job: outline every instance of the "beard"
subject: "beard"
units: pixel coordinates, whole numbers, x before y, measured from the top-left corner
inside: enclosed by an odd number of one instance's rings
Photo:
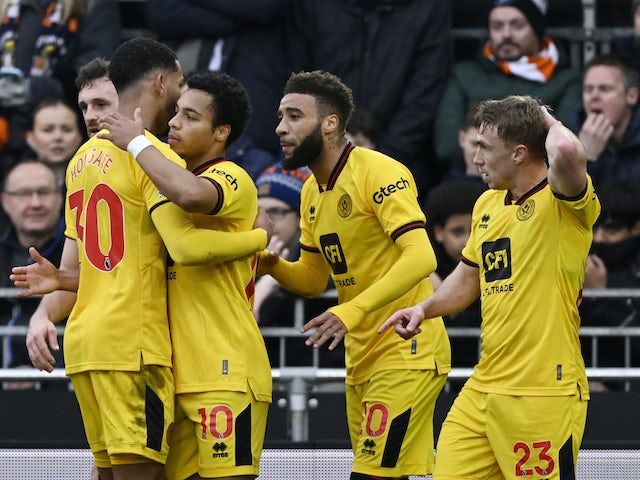
[[[307,166],[314,162],[320,155],[323,149],[323,139],[321,131],[321,126],[319,123],[293,151],[292,155],[283,159],[282,164],[283,169],[288,170],[292,170]]]

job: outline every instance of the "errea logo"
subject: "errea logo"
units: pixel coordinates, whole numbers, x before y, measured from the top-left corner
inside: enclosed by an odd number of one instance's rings
[[[483,214],[481,218],[481,222],[479,223],[478,228],[485,229],[489,228],[488,227],[488,223],[490,219],[490,215],[488,214]]]

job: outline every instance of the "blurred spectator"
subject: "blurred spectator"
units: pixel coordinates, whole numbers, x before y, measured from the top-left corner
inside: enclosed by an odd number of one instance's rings
[[[25,160],[16,164],[8,173],[4,181],[1,197],[3,209],[10,218],[11,223],[0,235],[0,287],[7,288],[14,287],[8,278],[13,266],[33,263],[28,252],[29,247],[36,246],[41,254],[55,264],[59,265],[64,239],[64,220],[62,216],[63,195],[52,168],[45,163],[33,160]],[[27,326],[30,318],[39,303],[39,298],[13,298],[1,300],[0,315],[2,325]],[[4,366],[13,367],[31,366],[23,335],[9,338],[9,351],[4,353]],[[58,361],[62,362],[62,356],[60,352],[55,354]],[[8,385],[14,389],[21,384]]]
[[[83,141],[83,131],[80,126],[78,117],[73,108],[61,100],[51,99],[42,102],[34,108],[31,127],[26,134],[26,142],[35,155],[36,159],[49,164],[56,174],[56,178],[60,185],[64,185],[66,168],[69,161]]]
[[[288,12],[292,0],[245,0],[241,2],[224,0],[146,0],[146,25],[162,41],[174,49],[178,55],[185,76],[195,70],[224,71],[239,80],[246,88],[250,96],[253,112],[244,135],[226,149],[228,158],[239,164],[255,179],[264,169],[280,160],[281,154],[277,137],[274,133],[276,122],[276,114],[283,87],[291,71],[286,45],[283,18]]]
[[[381,126],[375,140],[376,149],[402,162],[411,169],[421,195],[436,181],[440,174],[437,163],[433,159],[433,130],[434,114],[447,79],[450,60],[451,1],[398,0],[296,0],[293,5],[294,27],[291,45],[294,50],[295,70],[324,70],[339,76],[352,90],[356,106],[370,111]]]
[[[476,104],[472,105],[467,113],[463,126],[458,132],[458,144],[460,148],[460,153],[462,157],[462,162],[458,161],[452,166],[449,172],[449,177],[453,178],[472,179],[482,181],[480,174],[477,167],[473,162],[475,157],[478,145],[477,140],[478,131],[475,125],[474,114],[475,116]]]
[[[456,63],[439,106],[436,118],[435,135],[436,154],[444,170],[448,170],[459,161],[459,146],[453,133],[463,128],[465,116],[473,104],[485,99],[498,99],[511,95],[527,95],[539,98],[553,109],[555,117],[566,123],[572,110],[580,99],[581,86],[579,73],[570,68],[568,55],[545,35],[547,0],[494,0],[488,14],[488,24],[489,38],[476,59]]]
[[[376,149],[375,140],[379,131],[379,126],[374,116],[368,111],[361,108],[355,108],[346,126],[346,137],[352,144],[366,148],[372,149]]]
[[[640,111],[638,107],[638,72],[629,64],[616,55],[602,55],[594,58],[585,65],[583,81],[583,102],[576,108],[568,126],[577,133],[587,152],[588,170],[597,189],[606,182],[618,179],[632,179],[640,182]]]
[[[472,213],[475,202],[487,188],[486,184],[470,179],[451,179],[443,181],[429,192],[423,207],[427,221],[427,229],[433,245],[437,260],[437,270],[430,275],[435,292],[441,283],[454,269],[462,259],[462,250],[468,241],[471,230]],[[452,366],[471,368],[478,362],[479,340],[478,336],[466,337],[450,335]],[[481,320],[479,297],[471,306],[455,315],[444,318],[446,328],[470,327],[479,329]]]
[[[81,67],[75,80],[76,89],[78,90],[77,104],[82,114],[88,137],[95,135],[99,130],[99,122],[100,118],[117,111],[118,103],[118,97],[114,86],[110,79],[108,70],[109,62],[101,57],[97,57]]]
[[[299,256],[300,224],[300,194],[302,186],[311,173],[307,167],[296,170],[283,170],[279,163],[266,169],[256,180],[258,191],[258,205],[263,208],[274,223],[274,232],[268,249],[279,253],[281,257],[295,261]],[[254,313],[260,326],[293,327],[295,315],[295,301],[302,298],[281,288],[275,279],[269,275],[264,275],[256,280],[254,299]],[[311,365],[313,354],[298,337],[292,337],[285,342],[287,355],[284,359],[286,365]],[[330,305],[335,304],[335,299],[305,299],[305,321],[321,313]],[[338,352],[324,351],[320,352],[323,367],[344,367],[344,349],[337,347]],[[267,337],[265,341],[272,365],[279,366],[279,342]]]
[[[31,109],[44,100],[50,98],[61,98],[71,105],[75,105],[77,93],[73,81],[79,67],[97,56],[109,57],[121,40],[120,14],[116,0],[0,0],[0,91],[7,94],[0,96],[0,148],[4,146],[2,153],[5,164],[13,162],[20,158],[25,147],[24,134],[29,127],[28,122]]]
[[[615,36],[610,40],[611,52],[625,58],[634,66],[637,71],[640,71],[640,0],[634,0],[632,3],[631,15],[633,19],[633,31],[631,35],[621,36]]]
[[[593,243],[587,261],[584,288],[640,288],[640,182],[624,180],[615,180],[607,183],[597,191],[601,204],[601,214],[594,227]],[[580,309],[583,326],[618,327],[640,325],[639,311],[639,299],[634,297],[594,298],[583,298]],[[598,341],[597,360],[597,367],[625,367],[625,343],[623,337],[600,337]],[[631,338],[631,366],[640,368],[640,338]],[[590,382],[592,389],[603,390],[616,390],[621,388],[622,382]],[[590,338],[583,339],[583,352],[586,362],[590,364],[592,349]]]

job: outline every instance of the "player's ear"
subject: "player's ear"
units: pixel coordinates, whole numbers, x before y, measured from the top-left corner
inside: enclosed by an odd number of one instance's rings
[[[515,164],[520,164],[528,157],[529,153],[527,146],[523,144],[519,144],[514,147],[512,154],[512,158]]]

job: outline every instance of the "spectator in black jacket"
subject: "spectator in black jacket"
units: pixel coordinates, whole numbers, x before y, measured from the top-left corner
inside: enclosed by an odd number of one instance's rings
[[[368,110],[381,125],[375,141],[376,149],[401,161],[411,169],[421,193],[436,181],[439,175],[433,155],[433,125],[436,108],[447,79],[450,59],[451,1],[399,0],[296,0],[293,5],[294,18],[292,46],[294,50],[295,70],[326,70],[338,76],[352,89],[356,106]]]
[[[244,135],[227,148],[227,156],[241,165],[255,180],[263,170],[282,159],[277,137],[274,133],[276,124],[276,113],[285,83],[292,71],[286,52],[285,34],[282,19],[288,12],[292,0],[246,0],[240,1],[218,0],[146,0],[146,18],[148,28],[159,36],[160,40],[174,49],[178,55],[185,75],[197,70],[223,71],[237,79],[244,85],[250,96],[253,112]]]
[[[59,265],[64,239],[64,220],[62,216],[63,192],[56,180],[55,173],[49,165],[35,160],[25,160],[16,164],[8,173],[4,181],[1,195],[2,207],[10,219],[10,224],[0,235],[0,287],[9,288],[14,286],[8,277],[13,266],[33,263],[28,252],[29,247],[34,246],[55,265]],[[0,325],[28,326],[30,317],[39,303],[39,298],[13,298],[0,301]],[[31,365],[25,344],[25,336],[12,336],[8,344],[10,350],[4,353],[7,360],[5,367],[22,367]],[[62,361],[61,352],[56,352],[57,361]],[[26,384],[11,384],[13,388]]]
[[[601,213],[594,227],[593,243],[587,261],[584,288],[640,288],[640,182],[627,180],[616,180],[605,184],[597,193],[601,203]],[[640,325],[639,298],[623,296],[612,298],[584,298],[580,306],[580,313],[583,326],[615,327],[636,326]],[[625,342],[623,337],[602,337],[598,340],[597,367],[609,367],[640,366],[640,339],[636,338],[631,339],[630,365],[625,365]],[[617,390],[623,387],[621,382],[589,382],[592,390]],[[591,361],[593,352],[590,338],[586,336],[583,340],[583,353],[587,365],[595,366]]]

